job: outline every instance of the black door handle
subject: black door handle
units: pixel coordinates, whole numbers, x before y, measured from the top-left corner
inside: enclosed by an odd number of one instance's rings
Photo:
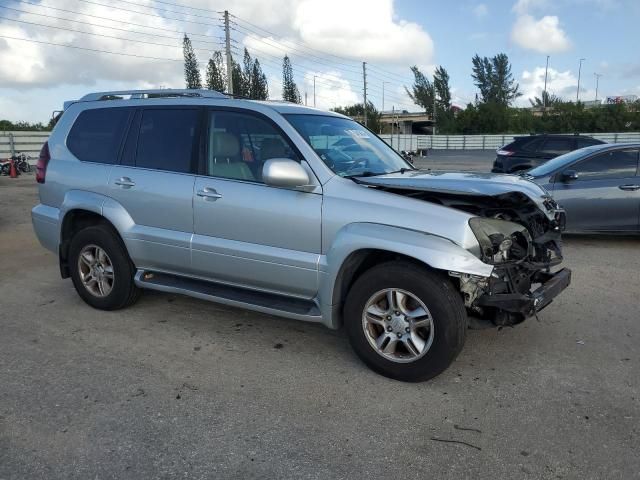
[[[622,190],[629,191],[635,191],[640,190],[640,185],[628,184],[624,184],[626,185],[621,185],[618,187]]]

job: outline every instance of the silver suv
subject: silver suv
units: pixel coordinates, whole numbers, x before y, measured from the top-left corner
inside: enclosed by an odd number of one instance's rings
[[[287,103],[240,100],[212,91],[161,90],[94,93],[65,104],[65,110],[41,153],[37,168],[40,202],[32,211],[34,229],[42,245],[58,254],[62,278],[70,277],[80,297],[93,308],[112,310],[133,304],[143,288],[182,294],[280,316],[321,323],[335,330],[343,325],[356,354],[373,370],[393,378],[410,381],[430,379],[445,370],[461,350],[469,324],[513,325],[538,312],[570,283],[570,270],[550,271],[561,262],[560,237],[565,215],[545,190],[521,177],[464,173],[432,173],[415,169],[371,131],[342,115]]]

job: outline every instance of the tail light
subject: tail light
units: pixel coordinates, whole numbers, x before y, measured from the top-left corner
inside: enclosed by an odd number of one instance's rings
[[[48,142],[45,142],[40,152],[36,167],[36,179],[37,183],[43,184],[45,183],[46,171],[48,164],[50,160],[50,154],[48,144]]]
[[[495,152],[499,155],[508,156],[510,156],[514,154],[515,152],[507,150],[501,149],[500,149]]]

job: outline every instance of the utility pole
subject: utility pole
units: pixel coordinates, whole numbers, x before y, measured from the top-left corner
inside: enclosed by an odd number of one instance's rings
[[[366,128],[367,124],[367,90],[366,69],[366,62],[363,62],[363,73],[364,95],[364,125]]]
[[[226,55],[227,77],[227,92],[233,96],[233,72],[232,67],[231,46],[230,37],[229,18],[229,14],[226,9],[224,12],[225,44]]]
[[[390,137],[391,144],[391,148],[393,148],[393,144],[394,126],[394,120],[395,108],[396,107],[392,106],[391,126],[391,139]]]
[[[604,75],[602,74],[594,73],[594,75],[596,78],[596,85],[595,100],[597,103],[598,97],[598,92],[599,82],[599,78]]]
[[[316,106],[316,75],[314,75],[313,78],[313,103],[314,109]]]
[[[583,58],[580,58],[579,61],[579,68],[578,81],[576,97],[576,104],[579,103],[580,82],[581,76],[581,70],[582,62],[587,59]]]
[[[435,80],[435,76],[434,74],[433,91],[433,102],[432,123],[432,135],[436,135],[436,97]]]
[[[307,106],[307,93],[305,90],[305,106]]]
[[[549,56],[548,54],[546,58],[545,77],[544,85],[543,98],[543,111],[547,110],[546,109],[547,93],[547,80],[548,68],[549,60]]]

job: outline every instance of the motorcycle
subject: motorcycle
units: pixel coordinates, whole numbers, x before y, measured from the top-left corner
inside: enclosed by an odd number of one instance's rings
[[[11,163],[12,159],[15,166],[16,172],[19,176],[22,173],[28,173],[32,171],[32,168],[29,162],[30,156],[23,153],[20,153],[13,156],[0,164],[0,175],[10,175]]]

